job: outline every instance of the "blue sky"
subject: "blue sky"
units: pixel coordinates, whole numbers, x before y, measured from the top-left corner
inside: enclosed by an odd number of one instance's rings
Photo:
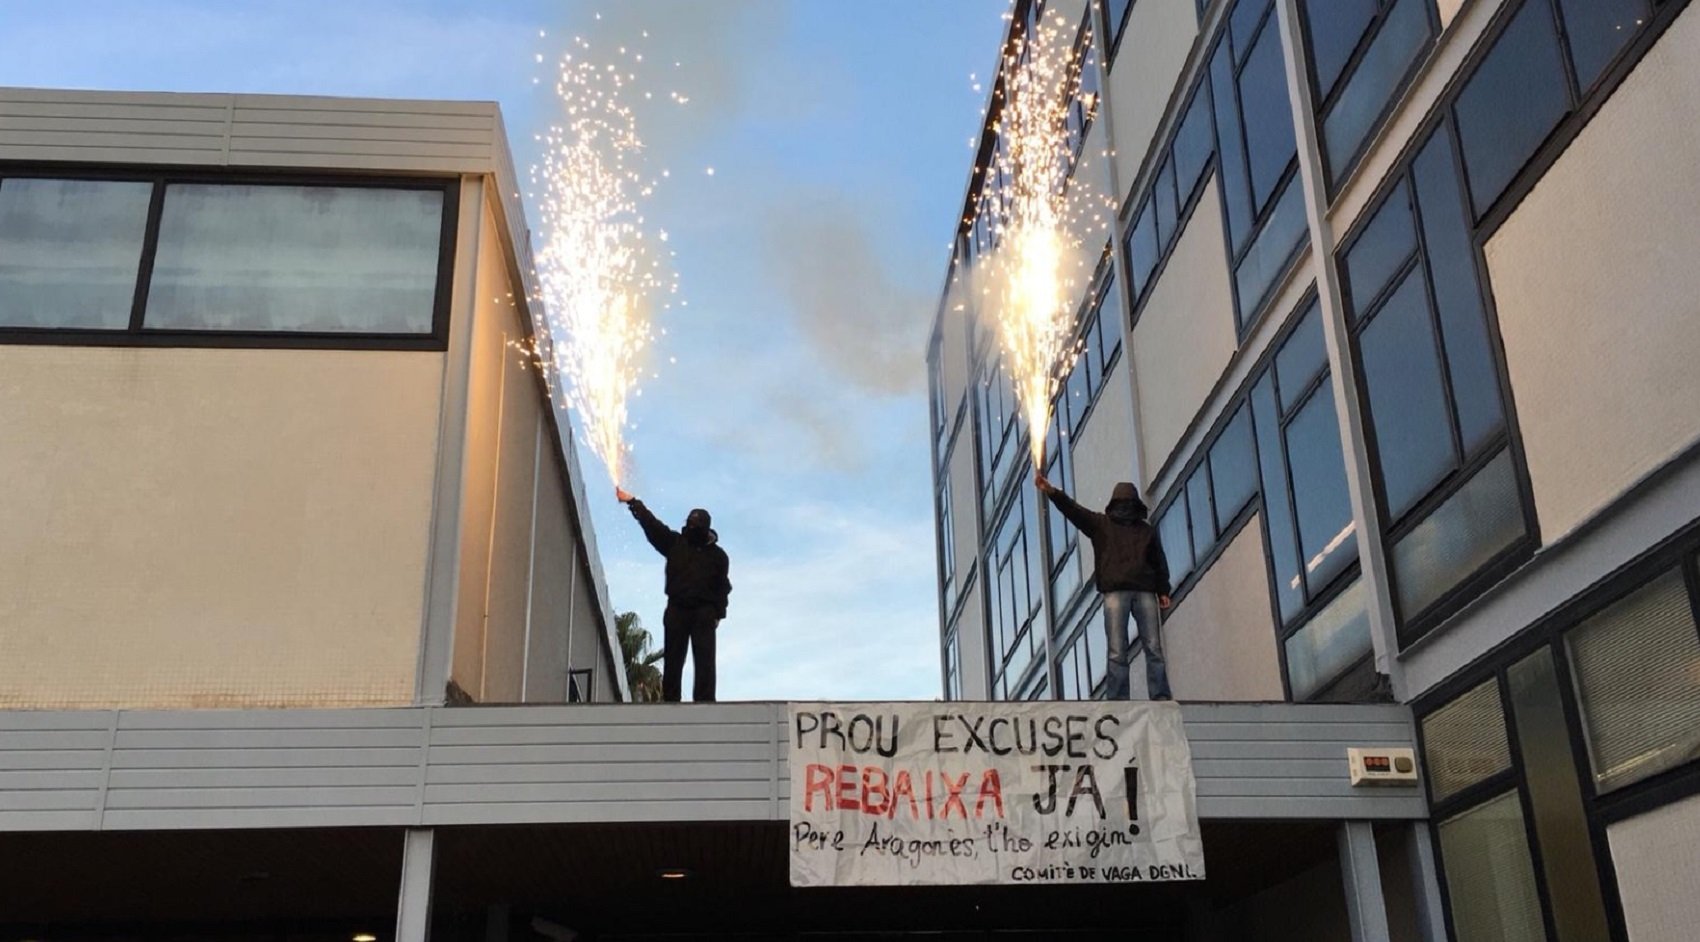
[[[679,60],[690,106],[639,114],[653,159],[673,172],[648,214],[669,231],[686,308],[665,316],[654,377],[633,404],[635,469],[627,486],[674,524],[693,506],[708,507],[732,559],[733,604],[719,635],[721,699],[933,698],[940,692],[923,353],[983,99],[968,80],[994,66],[1004,0],[604,0],[600,3],[476,0],[148,0],[0,0],[0,85],[497,100],[501,103],[522,176],[534,158],[531,136],[555,120],[553,96],[539,91],[536,53],[552,60],[566,37],[642,42],[653,59]],[[659,636],[661,564],[618,503],[599,464],[585,455],[595,527],[616,610],[636,610]]]

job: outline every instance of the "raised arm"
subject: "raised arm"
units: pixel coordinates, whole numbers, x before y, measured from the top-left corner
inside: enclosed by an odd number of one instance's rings
[[[666,556],[681,537],[679,533],[666,526],[637,498],[627,495],[624,502],[642,529],[649,543],[662,555]]]
[[[1101,526],[1099,515],[1082,507],[1061,490],[1050,483],[1041,473],[1035,477],[1036,487],[1048,496],[1058,511],[1072,524],[1090,539],[1097,536]]]

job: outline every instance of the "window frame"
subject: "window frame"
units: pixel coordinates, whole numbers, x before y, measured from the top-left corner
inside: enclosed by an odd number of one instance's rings
[[[1134,8],[1139,0],[1127,0],[1127,4],[1124,8],[1118,22],[1111,24],[1110,7],[1112,0],[1096,0],[1092,6],[1099,8],[1099,16],[1105,27],[1106,47],[1105,72],[1110,71],[1113,67]]]
[[[267,349],[354,349],[446,351],[452,302],[461,184],[458,177],[385,175],[369,176],[335,173],[194,170],[86,164],[17,163],[0,161],[0,182],[8,178],[149,183],[152,189],[128,325],[124,328],[0,327],[0,344],[78,346]],[[430,331],[420,333],[163,329],[146,327],[146,303],[156,258],[166,187],[171,185],[278,186],[434,191],[442,193],[443,204]]]
[[[1700,633],[1700,523],[1698,519],[1545,615],[1488,654],[1412,701],[1418,760],[1426,756],[1427,740],[1423,720],[1483,683],[1496,683],[1512,765],[1443,799],[1434,801],[1432,781],[1425,774],[1422,789],[1431,809],[1428,824],[1441,870],[1439,824],[1515,788],[1524,813],[1524,826],[1549,939],[1556,938],[1544,867],[1509,688],[1509,671],[1542,649],[1550,651],[1583,814],[1587,825],[1608,924],[1616,940],[1628,939],[1607,830],[1610,825],[1700,794],[1700,759],[1695,759],[1601,794],[1591,767],[1573,666],[1566,641],[1573,630],[1674,570],[1679,571],[1697,629]],[[1448,927],[1453,917],[1450,892],[1443,877],[1439,880]]]
[[[1429,27],[1428,36],[1368,127],[1363,139],[1339,167],[1331,167],[1322,135],[1325,118],[1339,102],[1399,0],[1377,0],[1377,10],[1343,65],[1339,76],[1326,99],[1321,96],[1315,66],[1315,55],[1308,14],[1310,5],[1327,0],[1300,0],[1300,30],[1306,62],[1305,77],[1312,99],[1325,194],[1330,204],[1352,177],[1374,143],[1377,136],[1419,75],[1423,73],[1443,31],[1435,0],[1421,0]]]
[[[1485,250],[1495,231],[1470,219],[1469,182],[1463,163],[1462,144],[1449,106],[1438,108],[1413,136],[1335,250],[1335,264],[1341,267],[1389,199],[1405,197],[1415,233],[1413,251],[1369,300],[1360,305],[1341,278],[1342,301],[1349,313],[1348,350],[1354,365],[1354,390],[1364,419],[1361,425],[1381,532],[1375,535],[1390,558],[1393,547],[1418,527],[1505,451],[1511,457],[1525,533],[1415,614],[1404,612],[1395,591],[1390,597],[1400,649],[1409,648],[1532,557],[1542,540]],[[1436,344],[1455,466],[1396,518],[1390,514],[1383,467],[1369,399],[1369,378],[1363,367],[1362,336],[1406,277],[1414,275],[1423,279],[1422,290],[1431,335]],[[1436,280],[1424,231],[1424,213],[1417,200],[1414,169],[1417,157],[1441,133],[1450,139],[1448,150],[1464,202],[1459,208],[1474,263],[1487,340],[1503,412],[1503,426],[1469,454],[1463,446],[1451,364],[1435,291]],[[1389,569],[1389,587],[1398,577]]]

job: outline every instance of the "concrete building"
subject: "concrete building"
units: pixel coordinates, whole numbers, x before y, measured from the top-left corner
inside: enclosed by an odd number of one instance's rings
[[[1416,724],[1445,923],[1431,938],[1663,941],[1693,938],[1700,912],[1691,869],[1700,852],[1700,457],[1700,289],[1690,259],[1700,254],[1700,12],[1672,0],[1025,0],[1011,21],[1012,42],[1042,13],[1081,31],[1072,192],[1116,206],[1109,228],[1078,233],[1104,261],[1077,298],[1082,351],[1058,398],[1047,447],[1048,476],[1090,506],[1104,502],[1114,481],[1135,480],[1152,505],[1178,586],[1163,630],[1177,699],[1408,704]],[[1036,501],[1024,440],[973,271],[995,244],[1000,191],[995,97],[969,182],[930,346],[943,690],[950,699],[1088,698],[1101,688],[1106,650],[1086,545]],[[1333,878],[1325,861],[1288,891],[1212,909],[1214,918],[1284,919]]]
[[[1424,800],[1414,787],[1354,789],[1345,774],[1349,746],[1414,748],[1417,730],[1401,704],[1188,703],[1182,709],[1209,879],[1176,883],[796,889],[789,884],[791,740],[784,703],[648,705],[566,702],[625,698],[567,430],[516,344],[529,338],[526,238],[497,110],[489,104],[0,90],[0,580],[0,940],[418,940],[891,939],[1179,939],[1259,935],[1265,914],[1295,892],[1315,901],[1290,923],[1296,934],[1356,925],[1358,939],[1414,938],[1440,918]]]
[[[0,90],[0,442],[0,709],[273,708],[623,699],[624,679],[569,430],[522,345],[532,337],[527,233],[499,114],[492,104]]]

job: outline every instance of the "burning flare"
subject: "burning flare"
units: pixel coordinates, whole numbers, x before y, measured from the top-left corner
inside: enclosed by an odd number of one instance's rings
[[[1002,86],[995,92],[1000,110],[994,128],[1003,143],[986,172],[988,179],[1003,178],[995,200],[987,205],[996,247],[986,259],[982,284],[983,306],[992,316],[1003,353],[1002,362],[1029,431],[1029,445],[1035,469],[1043,468],[1045,440],[1053,399],[1073,360],[1074,311],[1071,304],[1088,262],[1082,252],[1080,213],[1071,209],[1067,186],[1076,156],[1071,147],[1067,113],[1078,91],[1082,58],[1074,44],[1075,33],[1060,14],[1047,14],[1030,33],[1019,36],[1007,49],[1002,65]]]
[[[615,61],[597,65],[589,56],[590,44],[579,37],[559,61],[555,90],[567,120],[539,137],[544,149],[542,165],[532,167],[533,193],[541,207],[543,242],[534,259],[542,302],[533,306],[539,320],[537,354],[549,377],[565,377],[564,404],[577,415],[584,439],[618,485],[627,469],[628,398],[638,393],[643,355],[654,337],[651,318],[658,303],[678,290],[659,249],[667,234],[649,237],[640,205],[656,188],[642,170],[643,147],[633,112],[621,100],[622,91],[636,82],[636,65],[643,57],[620,47]]]

